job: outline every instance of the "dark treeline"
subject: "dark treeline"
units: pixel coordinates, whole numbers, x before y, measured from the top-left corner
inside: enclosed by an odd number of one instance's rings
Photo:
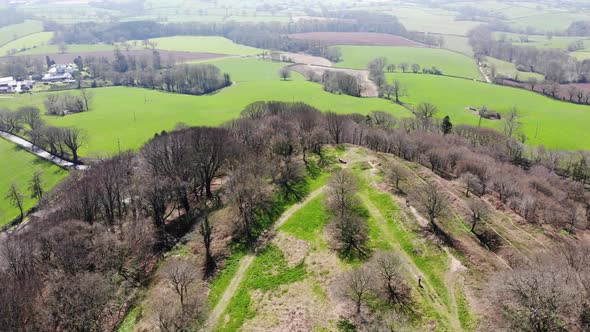
[[[385,14],[360,11],[342,11],[340,12],[329,12],[329,19],[316,19],[302,20],[295,23],[266,22],[262,23],[246,23],[238,22],[214,23],[200,23],[196,22],[160,24],[155,22],[126,22],[113,24],[81,23],[72,25],[55,27],[56,33],[53,42],[70,44],[83,43],[97,43],[101,42],[110,43],[132,40],[144,40],[152,38],[183,35],[223,36],[237,43],[265,49],[273,49],[292,52],[306,52],[313,55],[330,57],[326,44],[320,42],[291,39],[287,35],[293,33],[318,32],[326,31],[339,32],[373,32],[386,33],[403,36],[433,45],[440,44],[442,40],[424,34],[408,32],[400,22],[393,16]]]
[[[2,17],[2,20],[0,22],[0,27],[8,26],[10,25],[22,23],[27,19],[27,15],[12,8],[9,7],[7,8],[0,9],[0,17]]]
[[[475,53],[476,57],[489,56],[509,62],[514,63],[520,71],[540,73],[544,75],[548,81],[560,83],[577,82],[587,82],[590,78],[590,61],[586,60],[580,61],[570,56],[566,52],[555,49],[540,49],[530,46],[518,46],[514,45],[508,41],[495,39],[491,30],[485,27],[481,27],[475,29],[470,32],[470,43]]]
[[[88,73],[93,81],[91,87],[99,86],[97,82],[101,80],[108,85],[121,85],[163,90],[177,93],[199,95],[210,93],[225,87],[231,85],[231,77],[226,73],[222,73],[216,66],[209,64],[183,65],[176,65],[175,58],[162,59],[158,50],[153,50],[151,55],[135,56],[116,49],[112,58],[91,56],[79,57],[74,60],[79,69]],[[82,77],[78,75],[78,88],[82,83]],[[46,61],[48,66],[54,61],[47,57]]]
[[[301,199],[306,193],[302,186],[305,173],[331,161],[322,147],[326,144],[355,144],[425,165],[441,175],[463,181],[471,193],[482,196],[493,196],[530,222],[573,232],[587,225],[590,198],[583,188],[589,178],[588,155],[564,154],[537,149],[527,157],[524,145],[491,129],[465,126],[452,127],[448,119],[440,124],[433,119],[434,107],[420,107],[414,119],[397,120],[387,112],[374,112],[368,115],[324,113],[302,103],[258,102],[246,107],[241,117],[220,128],[185,128],[157,135],[137,153],[126,153],[97,163],[88,171],[74,173],[43,200],[41,210],[24,230],[10,234],[0,245],[0,255],[9,262],[2,270],[0,326],[12,331],[94,330],[112,326],[124,316],[125,304],[139,286],[145,283],[158,254],[171,247],[193,223],[206,219],[203,215],[221,205],[230,206],[234,240],[250,244],[269,226],[277,212],[277,199],[289,201]],[[210,252],[210,232],[203,231],[203,245],[207,254],[202,264],[205,275],[209,274],[217,257]],[[160,309],[180,322],[185,310],[174,311],[170,305]],[[556,175],[557,169],[568,172],[573,181]],[[191,312],[191,319],[198,318],[201,312]],[[214,179],[224,179],[220,185],[214,186]],[[201,228],[209,229],[204,220]],[[201,303],[194,308],[206,307]]]
[[[334,13],[334,20],[303,20],[299,22],[286,24],[278,22],[262,23],[242,23],[238,22],[214,23],[200,23],[196,22],[163,24],[147,21],[125,22],[113,24],[85,23],[57,27],[54,39],[56,43],[62,42],[67,44],[86,43],[97,43],[101,42],[110,43],[132,40],[138,40],[179,35],[202,35],[223,36],[233,40],[238,39],[249,40],[245,44],[270,49],[279,47],[265,47],[279,42],[274,38],[267,39],[265,35],[269,33],[277,36],[294,33],[326,31],[345,32],[379,32],[400,35],[407,35],[406,31],[402,24],[394,17],[390,15],[360,11]],[[256,37],[255,33],[261,35]]]
[[[321,81],[324,86],[324,90],[333,93],[344,94],[357,97],[360,97],[362,92],[362,86],[359,79],[355,76],[344,72],[326,70],[323,75]]]

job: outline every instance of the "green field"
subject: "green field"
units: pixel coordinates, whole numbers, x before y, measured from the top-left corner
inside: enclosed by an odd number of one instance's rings
[[[505,77],[512,79],[517,79],[525,82],[531,78],[533,78],[540,82],[544,80],[544,76],[538,73],[526,72],[518,71],[515,64],[505,61],[490,57],[486,57],[485,63],[487,64],[488,68],[488,74],[491,74],[491,67],[495,65],[496,73]]]
[[[285,63],[265,61],[254,58],[243,58],[234,57],[230,58],[222,58],[200,62],[201,63],[210,63],[218,67],[221,71],[230,73],[232,81],[237,83],[249,81],[277,81],[279,69],[285,66]],[[294,75],[293,79],[299,79],[299,75],[295,74]]]
[[[117,87],[94,89],[93,111],[64,117],[47,117],[50,123],[59,126],[73,126],[85,129],[89,136],[88,146],[83,149],[82,154],[89,156],[95,153],[118,151],[118,141],[123,149],[134,149],[139,147],[156,133],[174,128],[175,124],[182,122],[192,125],[208,125],[215,126],[237,117],[243,108],[252,102],[261,100],[304,101],[324,111],[329,110],[340,113],[367,113],[374,110],[388,110],[399,116],[409,116],[409,112],[403,108],[383,99],[359,98],[328,93],[323,90],[321,85],[305,81],[300,75],[296,75],[289,81],[280,81],[277,72],[280,64],[252,59],[226,59],[215,61],[222,69],[227,70],[238,83],[215,94],[203,96],[190,96],[137,88]],[[36,105],[42,108],[46,93],[40,93],[30,96],[18,96],[12,99],[0,99],[0,107],[15,108],[26,105]]]
[[[79,53],[84,52],[107,51],[115,50],[115,46],[106,44],[71,44],[66,46],[68,47],[64,53]],[[60,53],[58,45],[45,45],[43,46],[37,47],[26,51],[18,53],[18,55],[36,55],[55,54]]]
[[[400,21],[408,30],[441,34],[446,34],[466,36],[469,31],[482,23],[478,22],[466,21],[455,21],[456,13],[451,11],[424,7],[412,6],[396,6],[389,12],[393,15],[397,17]]]
[[[27,20],[25,22],[0,28],[0,47],[12,41],[25,36],[43,31],[43,23],[39,21]]]
[[[24,49],[31,49],[49,44],[50,41],[53,37],[53,32],[40,32],[31,34],[10,42],[0,47],[0,56],[8,55],[9,52],[14,51],[14,53],[19,52]]]
[[[27,4],[19,8],[23,11],[38,18],[57,22],[63,24],[73,24],[81,22],[106,22],[114,18],[122,17],[123,13],[119,11],[95,7],[88,4],[80,3],[34,3],[32,4]]]
[[[481,107],[485,105],[492,110],[504,112],[515,106],[520,110],[522,115],[523,129],[529,139],[528,144],[546,146],[546,148],[575,150],[582,149],[590,149],[590,132],[587,127],[590,122],[590,107],[562,102],[525,90],[453,78],[429,75],[397,74],[390,75],[388,79],[398,79],[406,86],[408,94],[402,101],[414,105],[423,102],[431,102],[438,106],[440,110],[438,116],[443,117],[449,115],[454,124],[463,123],[473,125],[478,125],[478,116],[473,112],[465,109],[469,107]],[[502,127],[500,121],[483,121],[484,125],[498,128]]]
[[[10,142],[0,139],[0,155],[3,161],[0,170],[0,227],[19,215],[18,209],[12,207],[8,201],[4,199],[7,191],[12,182],[17,183],[22,192],[26,195],[25,206],[26,211],[35,205],[35,200],[29,198],[28,183],[34,172],[39,171],[44,172],[42,177],[45,182],[44,188],[47,190],[51,188],[67,175],[66,171],[50,163],[37,158],[36,156],[18,148]]]
[[[419,64],[422,68],[435,66],[442,71],[444,75],[459,76],[472,79],[480,79],[481,77],[474,60],[470,57],[443,49],[427,48],[396,47],[378,46],[338,46],[341,48],[343,61],[336,64],[337,67],[361,69],[365,69],[370,61],[378,57],[386,57],[389,63],[399,64],[405,62],[410,64],[415,63]]]
[[[520,28],[533,27],[538,31],[544,32],[567,29],[572,22],[577,21],[586,21],[590,19],[590,16],[581,14],[565,12],[547,12],[539,14],[521,17],[522,18],[512,19],[510,25],[515,28]]]
[[[469,43],[469,38],[467,37],[451,35],[441,35],[445,41],[444,48],[457,52],[465,54],[469,56],[473,56],[473,50]]]
[[[157,43],[157,48],[162,50],[177,51],[200,52],[218,53],[232,55],[254,55],[262,52],[260,49],[236,44],[228,39],[221,37],[197,36],[175,36],[173,37],[155,38],[149,40]]]
[[[554,48],[558,49],[567,50],[568,45],[581,39],[586,45],[590,39],[590,38],[581,37],[563,36],[553,36],[549,39],[546,35],[529,35],[513,33],[497,32],[495,34],[495,39],[504,39],[516,45],[523,46],[533,46],[539,48]],[[526,37],[529,41],[521,41],[521,37]]]

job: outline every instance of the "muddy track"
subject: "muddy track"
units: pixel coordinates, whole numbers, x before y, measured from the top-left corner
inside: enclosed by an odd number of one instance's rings
[[[382,234],[384,234],[396,244],[396,250],[401,254],[406,266],[415,279],[421,278],[425,281],[423,285],[428,292],[429,297],[434,300],[432,303],[439,312],[447,317],[453,331],[462,331],[455,294],[455,283],[458,278],[458,275],[467,269],[445,248],[443,249],[449,257],[450,264],[449,269],[444,278],[450,297],[451,301],[450,307],[444,304],[435,289],[431,287],[428,278],[414,262],[412,258],[403,250],[395,240],[394,236],[386,226],[384,217],[373,203],[365,195],[361,196],[363,202],[373,216],[377,218],[379,227],[381,228]],[[410,210],[413,216],[422,227],[428,227],[428,221],[422,216],[412,207]],[[369,180],[372,186],[380,191],[382,190],[376,186],[374,177],[377,172],[374,163],[369,163],[372,167]],[[407,219],[407,214],[403,214]]]
[[[238,270],[232,278],[230,283],[217,304],[209,314],[203,331],[210,331],[214,330],[232,298],[238,289],[248,269],[254,261],[255,254],[251,253],[243,257],[240,261]],[[325,185],[309,194],[306,199],[294,205],[284,212],[281,216],[275,223],[269,232],[272,234],[295,213],[304,206],[324,192]]]

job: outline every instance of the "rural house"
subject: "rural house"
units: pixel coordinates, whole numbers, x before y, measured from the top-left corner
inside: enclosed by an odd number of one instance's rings
[[[74,79],[73,78],[74,73],[75,75],[76,69],[72,63],[67,65],[52,65],[46,74],[43,76],[42,81],[47,82],[63,82]]]
[[[16,88],[17,84],[16,80],[12,77],[2,77],[4,78],[0,78],[0,93],[14,93]]]

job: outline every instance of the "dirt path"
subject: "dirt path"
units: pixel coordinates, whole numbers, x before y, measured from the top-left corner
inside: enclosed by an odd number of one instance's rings
[[[324,192],[325,185],[309,194],[304,200],[294,205],[284,212],[274,225],[273,224],[272,230],[276,230],[281,226],[296,212],[312,200],[314,199]]]
[[[487,74],[486,74],[484,69],[483,68],[481,63],[478,63],[478,68],[481,74],[484,78],[487,83],[493,83],[492,81]]]
[[[377,219],[381,232],[394,246],[396,250],[400,255],[408,272],[411,274],[414,280],[418,280],[420,277],[423,281],[423,287],[427,294],[426,296],[432,300],[431,305],[442,315],[446,317],[453,331],[461,331],[461,325],[458,316],[457,305],[456,305],[454,296],[449,297],[453,300],[452,308],[448,308],[441,299],[436,291],[431,285],[431,283],[428,278],[414,262],[412,258],[403,250],[397,241],[395,241],[395,237],[391,232],[384,221],[385,219],[375,205],[363,194],[361,197],[364,204],[372,215]],[[444,280],[453,279],[447,275]],[[449,287],[449,293],[455,288]],[[449,274],[452,270],[454,269],[450,269]]]
[[[255,255],[247,255],[239,262],[239,267],[231,281],[218,303],[215,307],[209,314],[206,324],[207,330],[212,330],[216,326],[219,319],[225,310],[229,302],[238,288],[247,270],[252,263],[254,259]]]
[[[228,305],[241,283],[246,272],[253,262],[256,254],[248,254],[240,261],[238,270],[233,277],[230,283],[217,304],[209,314],[204,330],[207,331],[212,331],[217,325],[221,317],[227,308]],[[278,220],[274,224],[270,231],[271,234],[287,221],[292,215],[312,200],[314,199],[324,192],[325,185],[309,194],[306,199],[294,205],[284,212]]]
[[[432,304],[436,306],[440,313],[445,313],[454,332],[462,330],[457,302],[455,295],[455,284],[460,278],[461,273],[468,269],[446,248],[443,248],[450,260],[449,269],[444,278],[451,300],[450,307],[446,306],[442,300],[438,296],[435,290],[431,287],[427,277],[421,271],[419,267],[415,265],[411,257],[404,252],[396,241],[391,241],[396,243],[399,251],[403,255],[407,265],[410,269],[416,278],[422,278],[425,282],[426,288],[437,298],[438,302]],[[413,216],[420,226],[424,228],[429,227],[429,221],[425,218],[411,205],[409,209]],[[373,216],[378,217],[378,221],[384,219],[380,212],[368,198],[363,196],[363,201]],[[380,190],[377,186],[375,181],[375,177],[377,170],[375,163],[369,162],[372,168],[370,171],[370,181],[372,186]],[[387,235],[389,238],[394,239],[394,236],[384,224],[380,222],[379,225],[383,233]],[[407,214],[403,214],[407,219]]]

